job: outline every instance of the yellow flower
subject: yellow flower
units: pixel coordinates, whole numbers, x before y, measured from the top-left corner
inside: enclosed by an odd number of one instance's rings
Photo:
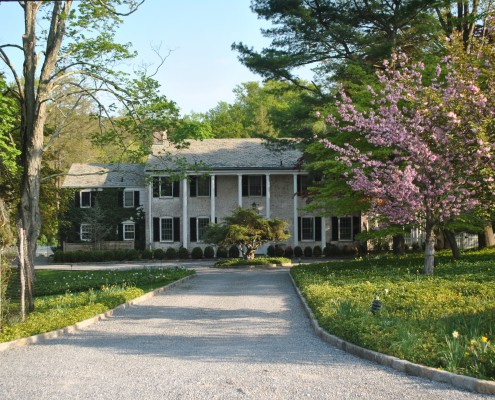
[[[453,331],[452,335],[454,339],[456,339],[460,336],[459,335],[458,331]]]
[[[481,340],[483,343],[487,343],[488,342],[488,338],[486,336],[482,336]]]
[[[471,342],[471,345],[473,345],[477,344],[476,340],[472,339],[474,340],[471,340],[470,344]]]

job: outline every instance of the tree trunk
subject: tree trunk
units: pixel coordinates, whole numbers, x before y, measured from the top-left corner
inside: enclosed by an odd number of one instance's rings
[[[393,253],[396,255],[403,255],[405,252],[405,239],[403,234],[398,234],[393,236]]]
[[[484,230],[485,246],[488,247],[494,247],[495,245],[495,237],[492,224],[491,221],[486,225],[485,224]]]
[[[435,234],[432,226],[428,226],[428,223],[426,229],[425,250],[425,254],[423,274],[433,274],[434,270],[435,243]]]
[[[459,259],[461,256],[459,247],[458,247],[454,232],[451,231],[447,229],[443,231],[446,239],[449,244],[450,248],[452,252],[452,255],[454,259]]]

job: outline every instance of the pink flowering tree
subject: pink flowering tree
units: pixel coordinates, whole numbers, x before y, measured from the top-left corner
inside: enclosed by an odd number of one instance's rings
[[[338,117],[328,116],[325,121],[336,132],[351,132],[374,147],[378,151],[364,152],[351,145],[338,146],[332,143],[330,135],[322,140],[325,145],[338,153],[338,159],[349,168],[347,184],[354,190],[367,196],[371,205],[369,214],[391,224],[413,224],[421,227],[426,233],[424,273],[431,274],[434,269],[434,259],[435,229],[465,212],[488,207],[487,196],[494,191],[493,133],[495,109],[493,102],[495,98],[494,85],[487,84],[486,77],[478,67],[456,64],[456,58],[446,58],[436,69],[436,77],[427,80],[422,62],[410,65],[406,55],[395,55],[390,62],[384,62],[384,71],[378,75],[383,88],[378,93],[369,88],[373,98],[373,107],[365,111],[359,111],[350,98],[341,92],[341,100],[337,103]]]

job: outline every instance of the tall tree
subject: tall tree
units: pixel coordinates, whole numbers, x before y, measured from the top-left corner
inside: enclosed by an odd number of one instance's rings
[[[43,156],[45,151],[44,132],[48,105],[72,96],[76,99],[88,98],[95,102],[95,112],[100,117],[101,126],[110,125],[103,136],[103,143],[111,141],[118,143],[136,159],[141,157],[151,141],[152,131],[164,129],[168,120],[177,110],[166,98],[158,94],[158,84],[143,71],[134,77],[116,69],[117,64],[135,57],[128,44],[123,45],[113,42],[115,30],[126,16],[136,11],[141,2],[133,0],[90,0],[80,1],[67,0],[63,1],[18,1],[23,12],[25,29],[21,43],[0,43],[0,59],[11,72],[15,86],[14,94],[21,111],[20,134],[21,151],[19,163],[22,169],[20,202],[18,206],[17,228],[21,287],[21,302],[22,318],[27,304],[29,310],[33,310],[34,259],[36,243],[41,228],[40,207],[40,174]],[[23,63],[22,70],[18,70],[10,51],[21,51]],[[124,110],[123,116],[116,121],[112,117],[118,101]],[[99,92],[112,96],[116,101],[109,105],[99,100]],[[70,90],[61,94],[57,89],[61,84],[70,84]],[[127,140],[118,135],[123,128],[128,133]]]

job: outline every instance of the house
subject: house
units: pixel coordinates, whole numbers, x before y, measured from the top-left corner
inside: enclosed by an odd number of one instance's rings
[[[88,193],[111,187],[121,190],[124,204],[132,203],[130,192],[137,193],[144,217],[144,241],[147,248],[185,247],[189,249],[207,246],[202,240],[204,228],[211,222],[221,223],[224,217],[229,216],[235,207],[248,207],[257,209],[265,218],[282,218],[289,222],[290,238],[284,245],[305,247],[324,246],[329,242],[353,244],[355,234],[360,231],[361,221],[360,216],[350,216],[327,218],[305,211],[305,200],[302,195],[308,184],[308,174],[298,168],[302,154],[296,149],[275,149],[261,139],[209,139],[205,140],[190,140],[187,147],[174,148],[165,140],[157,141],[152,147],[150,156],[144,166],[129,165],[112,170],[110,166],[91,164],[73,164],[63,186],[78,189],[82,205],[89,207],[91,203]],[[126,229],[130,229],[130,222],[124,222],[124,241]],[[84,229],[80,229],[80,240],[84,240]],[[96,172],[101,171],[101,175],[90,175],[91,171]]]

